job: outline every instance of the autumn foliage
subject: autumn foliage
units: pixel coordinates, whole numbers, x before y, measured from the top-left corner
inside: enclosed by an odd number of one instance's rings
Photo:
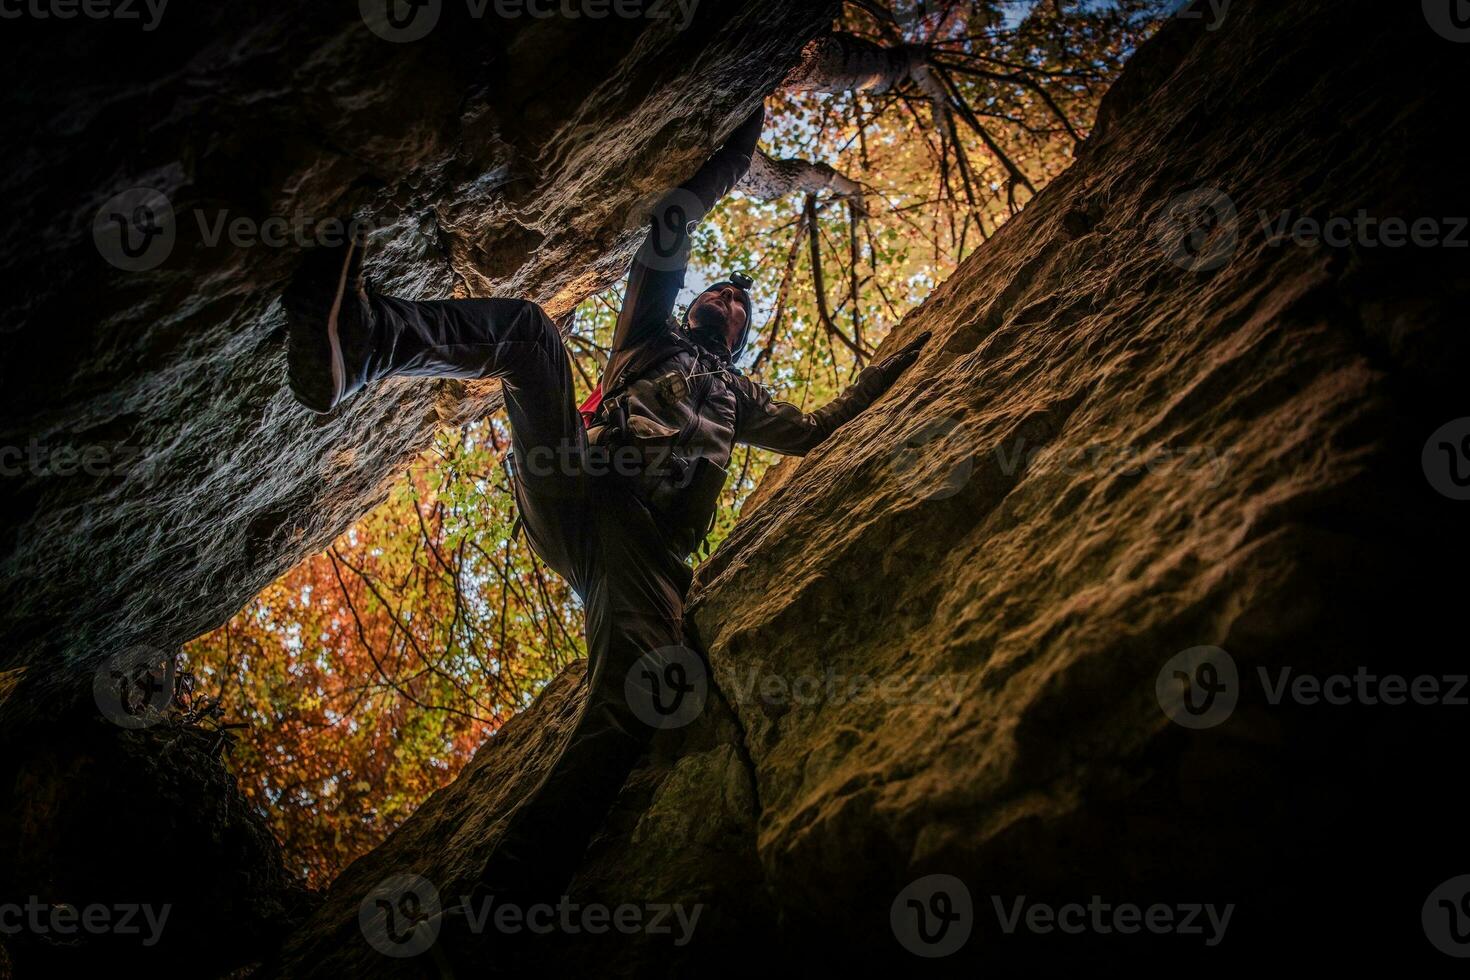
[[[480,744],[567,663],[583,654],[580,607],[570,589],[535,558],[520,533],[500,462],[507,441],[503,416],[441,433],[386,501],[320,553],[272,584],[223,627],[191,643],[185,652],[201,693],[220,696],[229,720],[248,722],[230,757],[246,793],[270,819],[296,869],[311,883],[324,884],[354,857],[378,843],[435,789],[450,781]],[[835,31],[863,51],[903,49],[903,69],[885,86],[821,92],[821,85],[794,85],[771,96],[762,148],[769,159],[817,162],[842,177],[823,191],[805,190],[767,200],[736,193],[700,229],[688,285],[694,288],[735,268],[755,271],[756,319],[746,373],[809,411],[843,390],[895,323],[1070,162],[1121,64],[1156,22],[1157,0],[1080,3],[976,0],[922,5],[851,2]],[[600,374],[621,292],[617,288],[584,303],[569,326],[568,344],[583,395]],[[714,540],[723,537],[773,457],[740,448]]]

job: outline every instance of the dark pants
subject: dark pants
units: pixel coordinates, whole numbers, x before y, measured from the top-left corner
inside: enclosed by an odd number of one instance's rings
[[[586,432],[575,405],[570,363],[555,325],[534,302],[501,299],[414,302],[385,297],[374,300],[381,322],[377,375],[502,379],[516,463],[511,483],[523,523],[535,552],[571,585],[584,604],[588,661],[586,702],[560,757],[514,812],[482,877],[484,886],[506,901],[555,901],[580,863],[586,845],[601,823],[653,732],[646,706],[631,703],[624,686],[630,672],[683,657],[682,606],[692,575],[686,552],[673,545],[650,511],[615,477],[588,476],[574,461],[587,452]]]

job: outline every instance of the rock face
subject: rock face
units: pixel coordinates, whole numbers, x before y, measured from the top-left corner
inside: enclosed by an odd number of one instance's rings
[[[1274,241],[1261,219],[1434,219],[1441,238],[1465,238],[1453,216],[1470,213],[1455,165],[1465,50],[1433,29],[1420,6],[1351,0],[1235,1],[1222,20],[1179,18],[1137,54],[1076,162],[896,330],[890,345],[932,329],[930,350],[891,393],[769,488],[701,573],[692,617],[712,666],[711,706],[687,728],[662,734],[630,781],[569,894],[576,904],[702,906],[690,943],[671,933],[468,937],[447,917],[431,950],[410,960],[381,956],[365,942],[358,916],[385,878],[419,874],[453,905],[493,842],[496,821],[552,758],[578,698],[572,669],[383,845],[347,871],[268,971],[277,976],[437,976],[465,961],[509,975],[744,975],[816,956],[825,971],[1037,976],[1143,963],[1210,975],[1262,963],[1438,965],[1445,922],[1430,892],[1470,867],[1453,785],[1464,714],[1458,625],[1466,524],[1447,462],[1463,432],[1430,437],[1463,411],[1465,251],[1389,244],[1379,223],[1338,245]],[[427,432],[434,395],[407,385],[317,427],[288,409],[262,288],[285,277],[285,259],[267,277],[242,260],[168,281],[168,302],[126,279],[135,325],[175,312],[89,361],[112,372],[120,406],[137,391],[132,423],[172,454],[157,493],[39,490],[9,562],[40,561],[53,578],[22,593],[13,635],[35,638],[58,601],[77,636],[204,628],[362,508],[394,460]],[[535,143],[543,197],[517,198],[521,237],[483,247],[488,204],[445,205],[427,257],[395,260],[394,289],[473,278],[493,254],[520,256],[496,281],[554,302],[609,272],[555,232],[618,134],[588,132],[621,103],[684,134],[737,110],[780,73],[676,99],[669,64],[639,44],[619,97],[558,76],[551,93],[582,92]],[[518,185],[495,140],[447,140],[436,126],[495,133],[487,96],[469,114],[418,94],[426,127],[364,144],[375,113],[347,101],[335,152],[271,186],[345,186],[336,166],[365,177],[368,199],[480,201],[471,188]],[[91,554],[93,595],[64,579],[89,554],[86,530],[41,562],[39,537],[82,503],[117,544]],[[55,396],[36,417],[106,426],[96,402]],[[1440,704],[1384,704],[1421,678],[1438,678]],[[41,394],[63,374],[38,363],[8,400]],[[236,104],[243,134],[270,102],[267,91]],[[219,173],[263,156],[245,134]],[[199,504],[150,527],[168,499]],[[1286,678],[1329,682],[1332,704]],[[416,71],[475,74],[426,57]],[[1045,911],[1082,905],[1048,932]],[[1124,902],[1164,911],[1118,918]],[[767,17],[816,16],[772,3]],[[328,50],[357,67],[346,39]],[[235,514],[265,513],[253,534]],[[145,372],[155,348],[177,352]]]
[[[549,941],[523,931],[493,943],[452,913],[434,921],[432,952],[413,959],[382,956],[379,950],[396,948],[359,920],[363,904],[381,896],[397,902],[408,887],[396,884],[404,876],[417,876],[433,888],[433,909],[467,907],[476,914],[487,908],[473,889],[498,837],[499,822],[527,789],[537,783],[558,752],[582,702],[583,662],[577,661],[547,687],[534,704],[488,741],[453,784],[433,796],[380,847],[352,864],[333,885],[322,907],[292,938],[268,977],[419,976],[430,959],[440,968],[521,976],[558,975],[679,976],[718,969],[723,951],[776,934],[755,848],[756,799],[737,721],[717,693],[694,725],[660,734],[625,787],[604,831],[590,844],[585,865],[568,895],[577,908],[635,906],[647,920],[664,915],[663,931],[558,934]],[[679,910],[695,918],[690,931],[680,927]],[[418,897],[430,908],[427,889]]]
[[[330,222],[355,214],[373,228],[368,271],[385,290],[408,296],[514,295],[536,298],[556,317],[623,274],[641,233],[641,202],[684,179],[769,90],[837,10],[836,2],[702,0],[696,5],[636,5],[651,16],[580,20],[497,16],[504,3],[390,5],[439,20],[424,38],[393,42],[384,4],[173,4],[151,31],[121,20],[8,18],[3,114],[17,133],[0,184],[7,204],[0,260],[8,285],[0,458],[8,515],[0,545],[6,612],[0,631],[0,826],[82,830],[108,808],[134,808],[139,824],[174,825],[164,800],[224,794],[191,858],[215,871],[243,859],[227,838],[263,833],[209,754],[163,753],[178,766],[138,766],[109,790],[64,785],[70,772],[125,762],[141,750],[118,730],[93,724],[92,680],[101,664],[140,645],[166,651],[223,622],[270,581],[338,535],[378,500],[439,425],[485,413],[498,403],[496,384],[396,383],[323,419],[296,406],[284,386],[284,323],[276,299],[306,246],[341,231]],[[194,922],[187,948],[151,950],[156,970],[203,946],[221,970],[262,954],[257,936],[277,926],[293,900],[273,853],[250,857],[258,902],[199,902],[215,919]],[[91,844],[58,831],[8,837],[0,851],[0,901],[36,894],[53,903],[124,893],[137,876],[106,862],[78,862],[69,876],[29,849],[46,840],[58,855]],[[178,883],[199,869],[173,862]],[[112,222],[128,226],[129,256]],[[181,882],[175,902],[200,892]]]
[[[1103,108],[1103,126],[1072,167],[902,323],[890,345],[932,329],[934,347],[889,396],[790,472],[703,568],[696,617],[719,686],[743,725],[760,803],[756,847],[783,937],[866,961],[903,948],[889,922],[914,922],[899,896],[927,902],[937,874],[963,881],[974,904],[973,935],[959,957],[984,968],[1083,970],[1101,957],[1209,968],[1312,936],[1361,937],[1305,961],[1438,957],[1419,922],[1426,897],[1466,861],[1434,745],[1465,737],[1464,707],[1375,704],[1389,689],[1356,678],[1463,676],[1445,617],[1462,574],[1425,565],[1465,545],[1464,505],[1441,494],[1421,454],[1436,429],[1464,413],[1462,313],[1470,271],[1465,247],[1391,247],[1377,225],[1338,244],[1270,240],[1278,223],[1366,216],[1408,224],[1467,213],[1445,125],[1460,113],[1445,99],[1466,50],[1434,33],[1417,5],[1235,3],[1219,30],[1179,20],[1144,49]],[[1002,921],[1024,903],[1234,903],[1234,919],[1218,947],[1204,937],[1006,932]],[[1172,659],[1202,645],[1215,647],[1223,700],[1188,728],[1165,717],[1158,691],[1177,697],[1183,668],[1201,705],[1212,675]],[[1354,678],[1346,705],[1275,691],[1302,676]]]
[[[683,31],[683,19],[606,18],[594,31],[574,20],[469,16],[481,4],[443,3],[435,30],[414,43],[392,43],[369,30],[355,8],[315,4],[269,12],[231,3],[169,12],[155,32],[119,38],[117,23],[77,21],[69,32],[39,33],[8,70],[5,113],[28,147],[0,178],[9,207],[0,263],[13,287],[4,373],[4,437],[7,497],[13,513],[0,554],[9,607],[0,642],[0,669],[25,672],[4,716],[44,713],[72,689],[67,666],[89,675],[99,658],[139,643],[168,649],[221,623],[260,589],[355,521],[445,420],[484,413],[497,386],[400,382],[323,420],[298,408],[284,386],[284,326],[276,298],[307,245],[332,232],[329,222],[354,213],[374,229],[368,272],[388,291],[407,296],[512,295],[536,298],[556,317],[624,273],[643,222],[639,202],[685,178],[792,64],[805,40],[829,23],[835,5],[706,1]],[[94,218],[109,228],[109,199],[139,185],[163,193],[173,209],[173,234],[136,261],[154,268],[126,272],[114,238],[94,245]],[[64,87],[45,81],[63,56],[77,75]]]
[[[1466,201],[1452,154],[1455,79],[1467,56],[1411,6],[1318,0],[1289,4],[1235,2],[1223,24],[1180,18],[1142,49],[1104,105],[1100,129],[1074,164],[898,328],[889,345],[932,329],[931,349],[889,395],[799,464],[787,465],[700,574],[693,616],[713,669],[714,707],[681,733],[665,733],[634,777],[569,896],[577,903],[706,902],[704,923],[686,946],[660,936],[483,940],[508,975],[589,970],[631,976],[741,973],[811,954],[827,969],[932,968],[940,975],[1053,975],[1108,963],[1166,965],[1208,975],[1263,962],[1443,964],[1429,893],[1468,866],[1444,752],[1465,737],[1453,610],[1463,574],[1425,560],[1464,553],[1466,523],[1433,433],[1463,410],[1465,253],[1453,247],[1393,247],[1360,227],[1339,245],[1274,239],[1272,226],[1305,218],[1435,219],[1439,235],[1457,236]],[[412,872],[459,891],[468,857],[484,854],[486,822],[527,786],[569,707],[570,675],[380,849],[354,865],[292,947],[288,975],[327,975],[366,963],[353,917],[379,879]],[[1439,704],[1391,703],[1421,678],[1437,686]],[[1047,928],[1046,909],[1081,903],[1067,930]],[[381,960],[382,975],[416,975],[405,963]]]
[[[279,845],[238,790],[234,778],[219,764],[212,736],[193,730],[109,731],[100,723],[49,733],[46,741],[6,764],[7,788],[19,801],[0,814],[0,848],[6,903],[67,903],[82,913],[91,908],[140,908],[144,911],[112,915],[120,930],[6,935],[14,957],[15,977],[42,976],[58,967],[77,976],[126,975],[188,962],[200,975],[219,976],[279,942],[280,934],[307,914],[315,900],[287,875]],[[0,955],[0,977],[9,978]]]

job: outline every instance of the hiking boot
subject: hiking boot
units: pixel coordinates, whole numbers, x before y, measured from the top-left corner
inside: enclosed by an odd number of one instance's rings
[[[366,383],[373,354],[376,321],[362,269],[363,245],[356,238],[340,245],[311,248],[281,299],[288,321],[288,379],[291,390],[299,402],[312,411],[326,414]]]

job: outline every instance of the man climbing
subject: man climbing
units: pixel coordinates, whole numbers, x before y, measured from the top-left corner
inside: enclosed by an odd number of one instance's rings
[[[700,292],[681,323],[670,315],[685,277],[690,229],[745,175],[761,131],[763,112],[757,109],[687,183],[663,196],[653,209],[649,238],[633,263],[601,385],[580,413],[574,402],[571,366],[558,329],[536,303],[517,299],[414,301],[376,294],[365,286],[357,243],[314,254],[282,297],[289,321],[289,382],[298,400],[315,411],[327,413],[364,385],[392,376],[501,379],[511,431],[510,483],[529,542],[540,557],[569,583],[585,605],[586,699],[564,750],[539,784],[508,817],[482,881],[503,901],[543,901],[556,899],[652,734],[658,717],[637,700],[660,698],[659,681],[686,653],[681,619],[692,572],[687,562],[712,524],[734,444],[740,443],[802,456],[877,399],[916,358],[928,335],[863,372],[843,395],[814,413],[804,413],[739,374],[733,365],[745,348],[752,313],[748,279],[735,275]]]

